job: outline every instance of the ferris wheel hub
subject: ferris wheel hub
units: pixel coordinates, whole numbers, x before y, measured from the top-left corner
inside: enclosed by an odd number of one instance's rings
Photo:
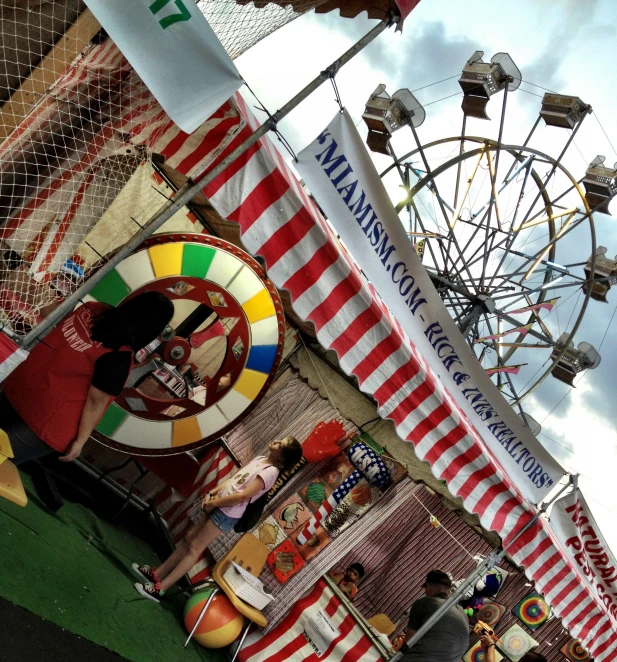
[[[482,305],[486,312],[490,313],[494,313],[496,309],[496,304],[495,300],[491,298],[486,294],[478,294],[477,298],[477,302]],[[485,289],[489,288],[482,288]]]

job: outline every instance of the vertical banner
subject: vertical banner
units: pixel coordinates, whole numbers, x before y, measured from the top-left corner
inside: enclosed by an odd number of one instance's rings
[[[87,5],[171,119],[186,133],[192,133],[222,105],[242,84],[241,76],[215,34],[193,0],[85,0]]]
[[[617,562],[602,534],[581,492],[576,488],[569,494],[555,502],[550,515],[550,525],[576,569],[599,599],[613,623],[617,626]]]
[[[523,424],[498,390],[470,350],[436,291],[401,223],[353,121],[346,112],[339,113],[319,137],[300,153],[297,169],[356,261],[444,386],[470,420],[486,445],[527,500],[535,504],[541,502],[564,473],[563,469]]]

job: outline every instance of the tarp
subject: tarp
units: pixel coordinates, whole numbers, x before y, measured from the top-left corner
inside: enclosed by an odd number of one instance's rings
[[[393,420],[400,438],[413,443],[417,457],[430,463],[434,476],[446,482],[451,493],[461,498],[467,511],[478,514],[483,527],[496,531],[507,546],[518,531],[533,518],[534,513],[464,415],[446,393],[426,361],[353,262],[270,140],[264,137],[203,189],[223,218],[238,222],[246,249],[265,258],[269,276],[278,287],[289,290],[295,311],[301,318],[313,322],[321,345],[336,352],[343,371],[356,376],[361,390],[375,398],[383,415]],[[546,519],[541,519],[508,549],[514,561],[523,567],[574,637],[580,638],[598,662],[614,659],[617,652],[617,635],[599,597],[588,586],[552,534]],[[189,172],[200,154],[215,155],[207,162],[216,162],[247,138],[259,124],[237,94],[228,112],[236,117],[232,131],[208,131],[194,148],[195,158],[188,152],[176,167],[181,172]],[[134,139],[154,118],[163,123],[165,116],[144,98],[142,123],[138,107],[124,126]],[[110,49],[100,63],[99,70],[115,55]],[[186,146],[188,137],[177,131],[177,142]],[[63,183],[52,180],[48,187],[54,190]],[[77,70],[85,79],[87,72]]]

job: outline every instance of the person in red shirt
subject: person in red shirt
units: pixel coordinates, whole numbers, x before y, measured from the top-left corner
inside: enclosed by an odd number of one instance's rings
[[[169,298],[160,292],[144,292],[114,308],[104,304],[91,302],[81,306],[50,332],[32,351],[26,360],[15,369],[3,383],[0,398],[0,426],[9,436],[16,464],[42,457],[55,451],[63,454],[60,459],[67,462],[76,459],[105,411],[124,386],[132,366],[134,352],[147,345],[160,335],[173,316],[174,308]]]

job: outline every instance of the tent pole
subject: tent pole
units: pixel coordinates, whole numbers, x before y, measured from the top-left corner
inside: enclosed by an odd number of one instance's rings
[[[344,605],[364,634],[377,649],[384,660],[388,660],[391,656],[387,649],[374,631],[369,625],[363,615],[359,613],[350,600],[333,581],[329,576],[323,575],[321,578],[339,599]]]
[[[200,178],[204,170],[198,172],[181,188],[177,192],[173,199],[166,202],[160,210],[152,216],[142,229],[121,248],[85,282],[53,311],[42,322],[23,337],[20,343],[25,349],[30,349],[62,319],[71,312],[83,297],[90,291],[123,260],[136,250],[139,246],[188,202],[228,167],[232,163],[271,130],[275,130],[278,123],[305,99],[326,81],[334,77],[341,67],[361,51],[395,21],[393,20],[383,20],[326,69],[263,124],[245,141],[215,167]]]
[[[489,570],[496,566],[507,554],[507,548],[513,544],[518,538],[535,524],[550,505],[560,497],[565,490],[569,488],[572,483],[572,476],[570,476],[567,483],[550,501],[543,503],[540,509],[528,523],[520,529],[508,544],[501,549],[496,549],[479,564],[467,577],[464,581],[448,598],[439,608],[414,634],[407,643],[407,647],[411,648],[415,644],[421,639],[428,630],[432,628],[451,607],[458,602],[463,595],[477,580],[483,576],[485,570]]]

